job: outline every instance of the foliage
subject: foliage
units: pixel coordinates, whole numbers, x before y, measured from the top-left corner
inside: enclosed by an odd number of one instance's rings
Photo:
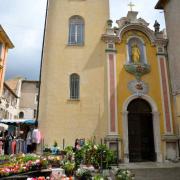
[[[74,162],[74,158],[75,154],[73,151],[73,147],[71,146],[69,146],[65,148],[64,153],[65,151],[65,156],[63,161],[65,162],[70,161],[70,162]]]
[[[75,167],[75,163],[73,162],[68,161],[64,163],[63,168],[64,169],[67,176],[69,176],[73,175],[73,174]]]
[[[97,164],[100,168],[101,164],[101,160],[102,162],[102,168],[105,169],[109,168],[110,164],[114,161],[114,153],[109,149],[108,148],[106,145],[102,144],[103,145],[98,145],[97,148],[96,157],[95,155],[95,160],[96,166]]]
[[[58,145],[57,141],[54,141],[54,143],[53,147],[58,147]]]
[[[132,172],[128,170],[117,169],[119,170],[116,172],[116,179],[119,180],[134,180],[135,178],[134,179],[134,174],[130,173]]]
[[[72,146],[68,146],[64,149],[65,153],[72,152],[73,152],[73,147]]]
[[[86,143],[80,150],[76,151],[75,156],[75,160],[77,165],[80,165],[82,162],[87,165],[92,165],[96,168],[98,168],[102,166],[103,169],[105,169],[109,168],[109,164],[114,161],[114,155],[112,151],[108,149],[106,145],[100,145],[102,144],[96,145],[92,142],[90,141]]]
[[[0,161],[2,161],[9,160],[11,157],[7,155],[0,155]]]
[[[14,159],[14,161],[21,161],[25,163],[29,161],[35,161],[41,157],[37,156],[28,154],[26,155],[22,154],[24,155],[16,156]],[[11,161],[12,161],[12,160],[11,159]]]
[[[107,180],[107,177],[105,177],[99,174],[98,174],[94,176],[94,180]]]
[[[82,168],[79,168],[76,172],[76,177],[81,180],[90,180],[92,176],[90,170]]]
[[[95,160],[96,155],[96,151],[97,151],[96,145],[94,145],[94,143],[90,141],[83,146],[84,156],[84,163],[87,165],[95,165],[96,159]]]
[[[84,154],[84,149],[81,148],[81,149],[75,152],[75,159],[76,167],[77,169],[80,165],[81,164],[83,163],[84,156],[85,152]]]

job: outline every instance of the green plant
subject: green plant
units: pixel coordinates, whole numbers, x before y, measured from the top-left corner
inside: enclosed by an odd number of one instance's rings
[[[84,153],[85,154],[83,149],[81,149],[75,152],[75,160],[76,168],[78,168],[83,161],[84,157]]]
[[[103,169],[107,169],[109,168],[111,163],[113,162],[115,157],[113,151],[110,150],[106,145],[102,144],[103,145],[97,145],[97,151],[95,159],[96,161],[95,160],[96,165],[100,167],[101,165],[102,162],[102,167]]]
[[[53,147],[58,147],[58,145],[57,141],[54,141],[54,143]]]
[[[134,180],[135,179],[134,174],[131,173],[131,171],[127,170],[118,169],[116,173],[116,179],[119,180]]]
[[[76,172],[76,177],[80,180],[91,180],[92,176],[90,170],[82,168],[79,168]]]
[[[71,146],[67,146],[64,150],[66,153],[69,152],[73,152],[73,147]]]
[[[75,163],[73,162],[68,161],[64,163],[63,167],[67,176],[69,176],[73,175],[75,167]]]
[[[93,141],[88,141],[81,149],[75,152],[75,157],[76,167],[80,167],[79,166],[82,162],[87,165],[92,165],[97,169],[102,166],[103,169],[105,169],[109,168],[109,166],[114,160],[114,153],[105,145],[97,145],[92,142]]]
[[[107,177],[105,177],[99,174],[98,174],[94,176],[94,180],[107,180]]]

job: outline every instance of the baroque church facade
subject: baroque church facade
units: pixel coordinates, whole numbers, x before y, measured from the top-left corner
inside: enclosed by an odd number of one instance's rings
[[[159,24],[155,22],[155,32],[148,27],[149,24],[142,18],[137,18],[138,12],[133,11],[129,11],[126,17],[123,17],[117,20],[118,27],[112,28],[112,22],[109,18],[109,4],[108,0],[49,0],[47,20],[41,76],[40,98],[39,111],[39,126],[44,138],[44,144],[52,145],[55,140],[61,145],[64,138],[65,145],[74,145],[75,138],[86,139],[96,139],[97,142],[103,139],[110,148],[118,150],[119,158],[125,162],[134,162],[153,161],[162,162],[168,159],[175,160],[178,156],[178,140],[175,127],[176,123],[173,118],[173,104],[170,96],[166,46],[167,46],[167,40],[159,29]]]

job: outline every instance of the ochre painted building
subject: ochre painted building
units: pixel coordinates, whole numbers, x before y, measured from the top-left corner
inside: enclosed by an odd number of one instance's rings
[[[130,11],[127,16],[117,21],[118,27],[112,29],[112,22],[109,18],[109,5],[108,0],[51,0],[49,2],[43,59],[42,65],[40,94],[39,115],[39,126],[44,138],[44,144],[52,145],[56,139],[61,147],[64,138],[65,140],[65,145],[74,145],[75,138],[95,139],[98,141],[103,138],[110,148],[118,150],[119,158],[125,162],[132,162],[155,161],[161,162],[167,159],[176,159],[178,156],[178,139],[176,135],[175,124],[173,120],[172,105],[169,90],[169,84],[167,62],[167,51],[166,53],[167,40],[163,38],[163,32],[159,32],[159,24],[155,22],[155,32],[148,28],[148,24],[143,18],[137,18],[137,12]]]
[[[106,99],[105,94],[106,79],[105,68],[105,63],[106,55],[104,51],[106,45],[101,39],[101,35],[105,32],[107,19],[109,19],[109,5],[108,0],[50,0],[49,2],[47,22],[45,42],[42,68],[39,115],[39,126],[44,137],[44,143],[51,145],[55,142],[55,139],[62,148],[63,139],[65,139],[65,145],[69,144],[74,145],[75,139],[78,138],[90,138],[96,136],[97,139],[104,138],[107,132],[107,111],[104,106]]]
[[[107,57],[108,86],[109,106],[109,114],[108,118],[109,124],[109,144],[113,143],[112,138],[114,135],[119,136],[119,150],[120,156],[125,162],[152,161],[156,161],[161,162],[166,159],[176,159],[178,156],[178,139],[176,135],[175,124],[173,121],[171,97],[169,91],[169,81],[167,61],[167,51],[166,53],[167,40],[162,37],[164,37],[163,32],[159,32],[159,25],[157,21],[155,24],[155,32],[148,28],[148,24],[143,18],[137,18],[138,12],[130,11],[127,16],[117,20],[118,28],[115,28],[115,35],[114,32],[114,28],[111,28],[111,23],[109,20],[109,26],[106,33],[101,37],[107,45],[106,51]]]
[[[0,24],[0,95],[1,97],[3,88],[4,80],[4,79],[6,67],[6,62],[8,51],[8,49],[14,48],[14,45],[13,44],[4,30]]]

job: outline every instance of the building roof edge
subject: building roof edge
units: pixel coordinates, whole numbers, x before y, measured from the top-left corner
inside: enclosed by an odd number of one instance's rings
[[[157,4],[155,5],[155,9],[164,9],[164,6],[166,2],[167,4],[167,0],[158,0]]]

